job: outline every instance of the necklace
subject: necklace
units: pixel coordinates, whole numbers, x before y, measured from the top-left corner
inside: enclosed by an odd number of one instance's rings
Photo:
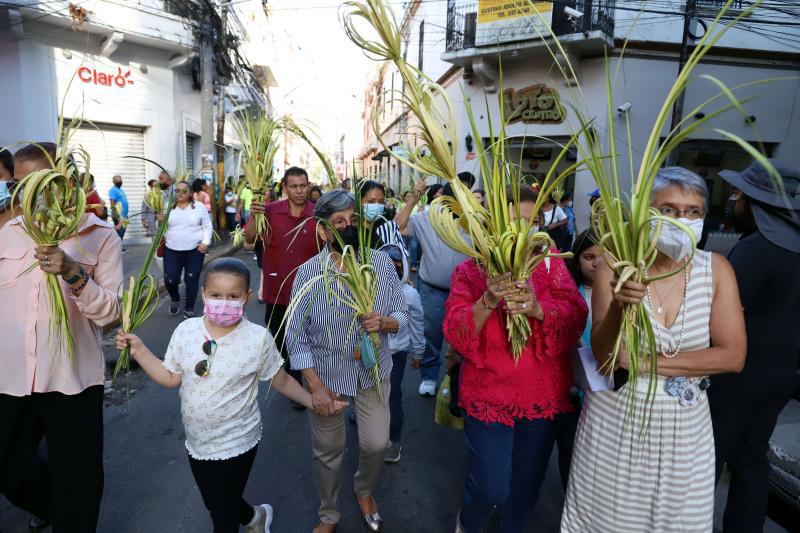
[[[673,358],[677,356],[681,348],[685,333],[686,303],[686,297],[688,293],[688,287],[690,278],[689,271],[689,264],[684,269],[685,279],[685,283],[683,296],[681,304],[681,322],[679,339],[674,352],[670,353],[664,351],[661,335],[661,326],[658,321],[657,317],[653,316],[656,331],[657,351],[668,358]],[[646,287],[648,305],[653,315],[654,314],[649,283]],[[646,272],[644,277],[647,278]]]
[[[677,280],[672,285],[667,293],[663,298],[655,285],[653,285],[653,289],[654,289],[659,300],[659,304],[656,310],[657,315],[662,315],[664,312],[663,306],[666,301],[671,295],[674,291],[678,284]]]

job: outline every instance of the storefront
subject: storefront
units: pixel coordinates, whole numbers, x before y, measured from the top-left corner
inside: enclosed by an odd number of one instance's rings
[[[91,156],[90,171],[94,177],[98,193],[107,202],[113,175],[121,175],[129,204],[130,223],[124,240],[133,243],[145,240],[144,231],[136,214],[140,212],[147,181],[158,177],[160,169],[143,158],[156,161],[170,171],[199,169],[200,95],[192,75],[191,63],[176,66],[169,58],[176,53],[165,46],[161,48],[124,41],[110,54],[99,36],[73,31],[52,31],[52,26],[31,24],[25,29],[30,38],[4,45],[0,57],[5,79],[15,80],[0,86],[0,97],[9,111],[9,123],[18,127],[0,128],[0,143],[7,146],[28,141],[55,140],[59,112],[67,119],[83,120],[82,124],[69,141],[81,145]]]

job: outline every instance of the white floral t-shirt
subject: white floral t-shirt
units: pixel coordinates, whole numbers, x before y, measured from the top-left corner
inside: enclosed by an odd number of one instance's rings
[[[202,349],[203,343],[212,338],[206,328],[202,316],[183,321],[173,333],[162,365],[169,371],[181,374],[182,381],[180,389],[182,419],[186,434],[186,448],[193,458],[203,460],[219,460],[238,456],[253,448],[261,439],[262,427],[257,400],[258,382],[270,380],[282,366],[283,360],[270,333],[263,327],[243,319],[238,326],[224,337],[216,339],[217,347],[212,356],[206,356]],[[194,373],[197,363],[206,359],[210,362],[208,376],[202,377]]]

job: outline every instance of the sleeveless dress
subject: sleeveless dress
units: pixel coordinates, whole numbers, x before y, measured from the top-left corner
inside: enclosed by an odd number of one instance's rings
[[[634,417],[628,415],[630,391],[628,383],[618,391],[605,391],[587,394],[576,434],[568,489],[561,521],[561,531],[572,533],[712,532],[715,479],[714,441],[706,392],[708,378],[658,378],[655,398],[649,407],[651,415],[646,431],[641,432],[641,414],[645,408],[647,377],[643,375],[638,381],[634,399]],[[711,253],[698,250],[693,260],[685,302],[686,309],[684,339],[681,348],[682,352],[704,349],[710,346],[709,322],[712,299]],[[671,328],[660,326],[650,314],[652,326],[660,328],[662,352],[674,352],[680,339],[682,309]]]

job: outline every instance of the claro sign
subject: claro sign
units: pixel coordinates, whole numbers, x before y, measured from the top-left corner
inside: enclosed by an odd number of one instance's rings
[[[131,71],[123,72],[120,66],[116,72],[103,72],[95,68],[91,68],[86,66],[80,66],[77,71],[78,78],[84,83],[102,86],[111,87],[123,88],[134,83],[133,79],[131,79]]]

